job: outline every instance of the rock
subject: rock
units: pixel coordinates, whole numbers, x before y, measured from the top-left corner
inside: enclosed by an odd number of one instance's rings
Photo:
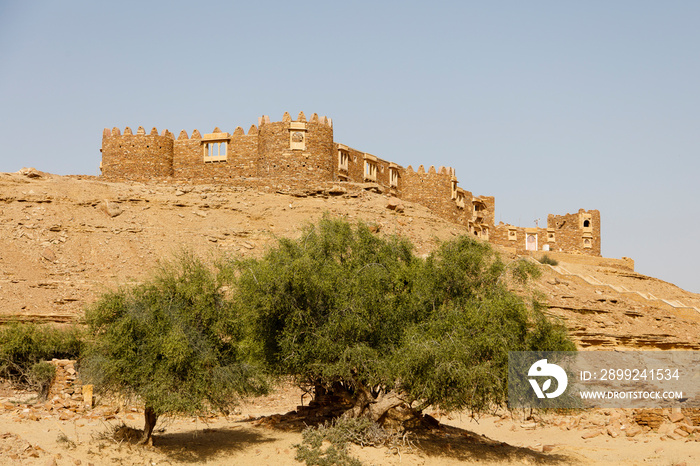
[[[542,452],[547,453],[552,451],[555,449],[556,445],[548,444],[550,445],[543,445],[542,450]]]
[[[45,174],[32,167],[25,167],[16,172],[19,174],[25,176],[29,178],[42,178]]]
[[[123,209],[116,203],[108,200],[103,200],[101,206],[102,210],[109,216],[113,218],[123,213]]]
[[[637,424],[633,424],[627,428],[626,431],[626,437],[630,438],[634,437],[642,432],[642,429]]]
[[[594,431],[588,432],[581,435],[582,438],[584,439],[588,439],[593,438],[601,434],[601,432],[600,430],[596,430]]]
[[[328,190],[328,194],[331,195],[342,195],[347,193],[347,190],[343,187],[339,187],[341,186],[334,185]]]
[[[669,420],[673,423],[677,423],[683,421],[685,417],[683,413],[681,412],[672,412],[669,416]]]
[[[254,249],[255,246],[252,244],[246,241],[245,241],[241,243],[245,248],[250,249]]]
[[[41,257],[46,260],[50,262],[56,262],[57,258],[54,252],[54,251],[47,247],[46,246],[41,253]]]
[[[658,429],[658,434],[661,435],[672,433],[676,428],[677,427],[673,424],[666,422],[664,422]]]

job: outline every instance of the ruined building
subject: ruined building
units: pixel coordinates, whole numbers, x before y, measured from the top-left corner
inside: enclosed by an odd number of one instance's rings
[[[334,141],[332,119],[314,114],[307,120],[302,111],[294,121],[286,112],[281,121],[271,122],[268,116],[259,117],[258,125],[252,125],[246,134],[240,126],[230,133],[215,128],[212,133],[202,134],[196,129],[189,135],[183,129],[177,137],[167,129],[159,133],[155,127],[148,133],[140,126],[135,134],[128,126],[122,133],[117,127],[103,132],[101,170],[104,178],[112,180],[177,180],[196,182],[275,186],[281,188],[348,182],[373,184],[382,191],[404,200],[424,205],[442,218],[466,226],[473,235],[521,253],[528,251],[547,250],[600,256],[600,213],[596,210],[579,210],[576,214],[548,215],[547,228],[525,228],[504,224],[494,225],[495,199],[491,196],[476,196],[460,187],[453,168],[431,167],[426,171],[422,165],[415,170]]]

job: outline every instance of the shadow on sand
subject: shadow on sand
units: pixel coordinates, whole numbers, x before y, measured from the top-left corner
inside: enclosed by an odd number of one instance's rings
[[[431,457],[439,462],[440,457],[447,457],[463,461],[485,461],[496,463],[522,462],[526,460],[533,464],[571,464],[574,459],[563,454],[538,452],[529,448],[510,445],[467,430],[443,424],[438,424],[436,420],[434,425],[430,427],[422,427],[410,432],[409,437],[415,450],[419,451],[427,457]],[[252,420],[252,426],[259,426],[274,430],[301,432],[306,426],[315,425],[322,423],[319,418],[306,416],[302,413],[291,412],[284,415],[265,416]]]
[[[224,426],[226,427],[195,429],[185,432],[164,433],[153,435],[153,448],[159,452],[180,463],[193,463],[197,464],[206,462],[212,458],[224,453],[244,450],[254,448],[258,445],[278,441],[272,430],[269,435],[265,435],[243,426]]]
[[[485,461],[496,463],[522,462],[526,460],[532,464],[568,464],[572,463],[572,458],[554,453],[546,453],[534,451],[528,448],[514,446],[459,428],[445,425],[441,425],[434,429],[416,431],[414,435],[416,445],[427,457],[448,457],[464,461]]]

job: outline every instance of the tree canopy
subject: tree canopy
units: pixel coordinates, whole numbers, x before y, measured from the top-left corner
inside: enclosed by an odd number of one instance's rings
[[[291,375],[321,391],[352,397],[354,405],[349,416],[367,415],[381,421],[387,410],[407,401],[418,411],[431,404],[449,409],[483,409],[490,404],[505,402],[508,351],[574,349],[563,327],[547,320],[536,307],[506,288],[508,277],[520,279],[538,271],[536,267],[521,260],[507,267],[489,245],[466,236],[444,243],[425,259],[417,257],[407,239],[394,236],[383,238],[371,233],[368,227],[326,217],[316,225],[309,226],[298,240],[283,239],[261,259],[234,261],[232,279],[234,302],[245,319],[249,345],[272,372]]]
[[[93,337],[83,362],[83,373],[99,387],[137,396],[144,402],[146,424],[142,442],[148,442],[158,416],[167,413],[194,413],[212,409],[226,411],[239,396],[266,391],[266,385],[261,373],[245,356],[240,344],[243,332],[237,310],[225,297],[214,273],[199,260],[185,253],[176,262],[163,264],[152,279],[141,285],[108,293],[86,312],[86,319]]]

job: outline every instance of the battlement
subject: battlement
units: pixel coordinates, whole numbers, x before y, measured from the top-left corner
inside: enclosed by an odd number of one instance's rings
[[[116,180],[183,180],[194,183],[207,182],[247,183],[253,180],[264,181],[265,185],[278,187],[305,186],[312,182],[346,182],[367,183],[393,196],[423,205],[441,217],[465,226],[477,237],[507,246],[518,244],[518,235],[528,238],[530,232],[507,225],[494,226],[495,200],[490,196],[477,196],[459,187],[454,168],[430,165],[426,171],[425,165],[403,167],[399,164],[334,141],[332,119],[313,113],[308,120],[302,111],[293,120],[289,112],[284,112],[281,121],[271,121],[269,116],[263,115],[245,132],[241,125],[229,132],[216,127],[209,133],[181,130],[177,137],[167,129],[160,131],[154,126],[149,133],[140,125],[134,133],[130,127],[103,129],[101,171],[104,178]],[[558,249],[600,256],[599,212],[595,211],[560,216],[549,216],[547,229],[535,232],[538,244],[551,245],[547,239],[551,229],[555,228]],[[582,225],[586,218],[590,227]]]

